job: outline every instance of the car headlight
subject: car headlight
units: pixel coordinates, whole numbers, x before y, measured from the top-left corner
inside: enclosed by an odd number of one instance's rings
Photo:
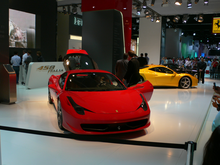
[[[140,106],[144,111],[147,111],[148,109],[147,103],[146,103],[144,98],[142,94],[140,94],[141,98],[142,98],[142,102]]]
[[[72,98],[68,96],[67,97],[68,99],[71,104],[77,113],[81,115],[85,115],[85,111],[83,110],[86,110],[82,107],[76,104]]]

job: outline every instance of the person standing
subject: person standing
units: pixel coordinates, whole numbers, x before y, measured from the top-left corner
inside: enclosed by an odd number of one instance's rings
[[[137,58],[139,62],[141,68],[142,67],[145,65],[147,65],[147,60],[144,56],[143,58],[143,53],[141,53],[140,57]]]
[[[201,77],[202,81],[202,84],[204,84],[204,76],[206,67],[206,63],[204,61],[204,57],[203,59],[202,57],[200,62],[198,62],[197,66],[198,80],[198,84],[200,80]]]
[[[18,85],[19,75],[19,68],[21,60],[20,56],[18,56],[18,52],[16,51],[15,50],[14,54],[11,59],[11,63],[16,74],[16,82]]]
[[[37,51],[37,61],[40,62],[44,62],[44,58],[42,57],[42,53],[39,51]]]
[[[123,79],[127,71],[128,63],[128,55],[126,52],[123,56],[123,59],[117,60],[115,69],[115,73],[118,78],[122,81],[123,81]]]
[[[32,60],[31,51],[29,51],[27,52],[28,56],[25,61],[26,67],[26,76],[28,72],[29,63],[33,61]]]
[[[145,57],[147,61],[147,65],[146,63],[147,66],[149,64],[149,60],[148,53],[145,53]]]
[[[135,53],[133,51],[129,51],[128,54],[131,59],[130,60],[128,63],[128,66],[127,71],[124,78],[128,84],[128,88],[129,87],[136,84],[140,81],[140,77],[139,70],[140,65],[137,59],[136,57],[135,59]]]
[[[22,64],[20,68],[21,68],[20,71],[21,71],[20,75],[21,79],[21,84],[24,85],[25,85],[26,75],[26,65],[24,61],[25,61],[27,57],[28,57],[27,52],[26,50],[23,50],[22,60]]]

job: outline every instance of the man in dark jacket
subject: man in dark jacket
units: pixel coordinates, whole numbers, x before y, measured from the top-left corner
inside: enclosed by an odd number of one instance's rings
[[[128,57],[128,55],[126,52],[123,56],[123,59],[121,59],[116,62],[115,73],[118,78],[122,81],[127,71],[128,63],[128,59],[127,61]]]
[[[201,77],[202,81],[202,84],[204,84],[204,76],[206,67],[206,63],[204,61],[204,57],[203,59],[202,57],[200,62],[198,62],[197,66],[198,80],[198,84],[200,80]]]
[[[128,54],[130,57],[130,61],[128,62],[128,66],[127,71],[124,78],[127,82],[128,83],[128,87],[129,87],[136,84],[140,81],[140,77],[139,70],[140,65],[138,60],[137,59],[136,57],[135,59],[135,53],[133,51],[129,51]]]

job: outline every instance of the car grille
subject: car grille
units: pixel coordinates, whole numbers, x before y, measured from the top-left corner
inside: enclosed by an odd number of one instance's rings
[[[149,119],[143,119],[145,120],[140,120],[136,121],[123,123],[109,124],[81,124],[81,128],[85,131],[100,132],[113,132],[129,130],[136,129],[143,126],[147,124],[148,120]]]

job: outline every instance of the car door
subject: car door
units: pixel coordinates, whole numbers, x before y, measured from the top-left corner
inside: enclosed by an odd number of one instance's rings
[[[67,76],[67,72],[66,72],[64,73],[63,73],[60,77],[58,81],[58,84],[54,87],[56,88],[51,89],[51,94],[53,98],[54,102],[54,104],[57,110],[57,99],[59,95],[63,90],[64,86]]]
[[[173,82],[174,78],[175,80],[176,73],[170,69],[165,67],[157,67],[157,70],[155,71],[157,75],[157,79],[155,80],[158,82],[156,82],[158,86],[172,86]]]

